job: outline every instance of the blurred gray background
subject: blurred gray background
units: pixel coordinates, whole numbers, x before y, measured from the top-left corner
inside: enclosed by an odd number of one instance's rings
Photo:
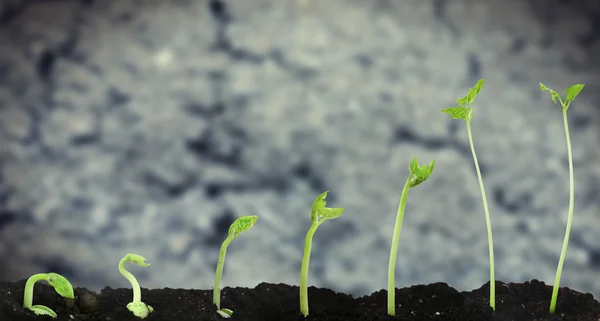
[[[130,286],[117,270],[118,261],[128,252],[142,254],[152,264],[149,268],[130,267],[145,288],[212,288],[219,247],[235,217],[259,214],[258,224],[230,244],[222,285],[252,287],[261,282],[298,284],[304,237],[310,225],[310,207],[316,196],[329,189],[328,206],[346,208],[341,218],[324,223],[315,234],[308,283],[361,296],[386,287],[390,243],[400,194],[413,156],[422,163],[437,160],[432,178],[409,193],[396,266],[396,287],[444,281],[462,291],[477,288],[489,281],[488,247],[484,213],[464,123],[441,113],[481,77],[487,82],[477,101],[472,127],[492,216],[497,280],[520,283],[534,278],[553,283],[564,234],[568,204],[568,168],[561,110],[538,86],[540,81],[560,92],[575,83],[587,84],[569,110],[576,179],[576,211],[561,285],[600,296],[600,1],[539,0],[376,0],[238,0],[220,1],[168,0],[2,1],[0,6],[0,276],[13,281],[45,270],[63,273],[77,286],[93,288]]]

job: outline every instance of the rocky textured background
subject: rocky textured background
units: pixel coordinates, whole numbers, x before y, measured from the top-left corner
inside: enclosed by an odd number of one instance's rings
[[[11,280],[50,270],[66,275],[75,285],[93,288],[130,286],[115,268],[125,252],[143,254],[152,266],[132,269],[144,287],[211,288],[220,245],[232,220],[241,215],[259,214],[258,224],[230,244],[222,286],[253,286],[262,281],[297,284],[312,200],[329,189],[328,206],[346,208],[342,217],[320,226],[314,239],[309,284],[360,295],[385,288],[390,241],[400,193],[413,156],[426,163],[435,158],[437,166],[430,180],[410,192],[399,248],[396,283],[398,287],[442,281],[463,290],[475,289],[489,280],[487,237],[483,209],[463,121],[454,121],[438,111],[449,106],[481,77],[487,82],[477,101],[473,132],[492,214],[497,280],[520,282],[537,278],[552,284],[564,233],[568,201],[568,173],[561,111],[538,86],[539,81],[560,91],[576,82],[587,86],[569,110],[576,173],[576,214],[561,284],[600,296],[600,81],[600,1],[435,0],[371,1],[346,0],[116,1],[2,1],[0,9],[0,276]]]

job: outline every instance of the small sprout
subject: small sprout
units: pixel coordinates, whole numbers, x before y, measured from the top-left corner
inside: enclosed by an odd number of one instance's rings
[[[401,228],[409,189],[417,186],[429,178],[434,168],[434,161],[432,160],[429,165],[426,165],[422,167],[418,164],[416,156],[411,162],[409,166],[409,174],[402,192],[393,234],[388,271],[388,314],[395,317],[395,280],[394,282],[396,258]]]
[[[152,307],[146,304],[141,301],[141,291],[140,286],[138,282],[134,276],[130,272],[125,269],[125,262],[134,263],[140,266],[145,267],[150,266],[150,264],[145,262],[145,258],[139,255],[135,254],[127,254],[120,262],[118,268],[120,273],[131,283],[133,291],[133,301],[127,304],[127,309],[133,313],[136,316],[143,319],[147,317],[149,313],[154,311]]]
[[[316,230],[321,224],[327,220],[336,218],[340,216],[344,210],[343,208],[327,208],[325,199],[329,191],[325,191],[316,198],[312,206],[311,217],[312,224],[307,233],[305,240],[304,252],[301,269],[300,284],[300,309],[302,314],[306,317],[309,313],[308,298],[308,291],[307,284],[310,255],[312,244],[312,239]]]
[[[553,90],[547,87],[540,82],[540,89],[543,91],[550,91],[554,103],[560,102],[563,112],[563,117],[569,165],[570,189],[569,206],[567,224],[562,250],[560,256],[551,299],[550,308],[551,315],[555,312],[561,275],[565,258],[570,234],[570,230],[572,222],[574,209],[574,177],[571,144],[567,116],[567,111],[571,103],[575,98],[583,89],[585,85],[583,84],[576,84],[565,90],[566,96],[564,102],[561,98],[560,95]]]
[[[34,284],[39,281],[47,281],[55,290],[61,296],[66,298],[73,299],[74,297],[74,291],[70,282],[64,277],[55,273],[39,273],[31,276],[27,281],[25,286],[23,307],[31,310],[37,315],[48,315],[55,319],[57,315],[51,308],[41,305],[32,305],[33,299],[33,292]]]
[[[213,290],[213,302],[217,307],[217,311],[223,318],[230,318],[234,311],[225,308],[223,309],[220,308],[220,285],[227,248],[231,241],[237,237],[243,232],[251,228],[256,222],[259,216],[243,216],[234,221],[231,225],[228,231],[228,236],[222,244],[220,251],[220,254],[217,267]]]
[[[474,99],[484,86],[484,79],[480,79],[473,88],[469,88],[467,95],[461,98],[457,99],[457,103],[462,106],[457,106],[441,110],[443,112],[449,114],[452,118],[465,120],[466,124],[469,141],[479,182],[482,199],[485,212],[488,237],[490,264],[490,305],[495,311],[495,288],[494,265],[493,242],[490,216],[482,178],[473,142],[470,123],[474,113],[473,103]]]

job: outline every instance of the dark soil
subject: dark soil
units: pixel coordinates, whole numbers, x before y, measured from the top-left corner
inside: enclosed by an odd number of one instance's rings
[[[496,291],[496,312],[489,307],[489,282],[479,289],[469,292],[459,292],[445,283],[413,286],[409,288],[396,289],[396,317],[387,316],[387,291],[381,290],[370,295],[357,298],[327,289],[309,288],[309,316],[305,319],[299,311],[299,286],[261,283],[253,289],[225,287],[222,291],[222,307],[231,309],[235,312],[229,320],[266,321],[299,321],[303,320],[336,321],[358,320],[362,321],[391,320],[458,320],[462,321],[495,320],[510,321],[531,320],[559,320],[598,321],[600,317],[600,303],[590,294],[584,294],[565,288],[560,289],[555,315],[548,312],[552,288],[537,280],[523,283],[504,283],[497,280]],[[142,320],[133,316],[125,307],[132,299],[132,289],[114,289],[107,287],[97,294],[84,288],[75,288],[75,299],[63,299],[47,284],[40,282],[34,286],[34,304],[41,304],[52,308],[58,315],[57,321],[75,320],[88,321],[94,320],[113,321]],[[212,301],[212,290],[164,289],[142,289],[142,300],[156,310],[144,320],[194,321],[211,320],[226,320],[218,315]],[[0,321],[54,320],[47,316],[38,316],[22,308],[25,279],[15,282],[0,281]]]

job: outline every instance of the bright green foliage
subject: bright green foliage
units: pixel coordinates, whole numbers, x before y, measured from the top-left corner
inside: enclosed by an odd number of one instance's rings
[[[231,225],[228,231],[228,236],[222,244],[220,251],[220,254],[217,266],[213,290],[213,302],[217,307],[217,311],[222,317],[229,318],[233,313],[233,311],[229,309],[220,309],[220,283],[222,275],[227,248],[231,241],[237,237],[243,232],[251,228],[256,222],[259,216],[243,216],[234,221]]]
[[[576,84],[564,90],[566,94],[564,102],[561,98],[555,91],[547,87],[540,82],[540,89],[543,91],[550,91],[554,103],[560,102],[562,107],[566,141],[567,145],[567,150],[569,165],[570,188],[569,207],[566,231],[558,266],[554,284],[550,306],[550,314],[555,312],[561,275],[567,249],[574,209],[574,176],[572,155],[570,137],[567,116],[567,111],[571,103],[583,89],[585,85],[583,84]]]
[[[495,288],[494,265],[493,242],[490,216],[482,178],[473,142],[470,123],[473,116],[474,110],[473,105],[474,99],[484,86],[484,79],[480,79],[473,88],[470,88],[465,96],[457,99],[457,103],[463,106],[456,106],[451,108],[443,109],[442,112],[447,113],[455,119],[460,119],[465,120],[472,154],[474,161],[479,182],[482,199],[485,212],[488,235],[490,266],[490,305],[495,311]]]
[[[429,165],[421,167],[418,163],[416,156],[411,162],[409,166],[409,174],[402,192],[395,225],[391,247],[389,264],[388,269],[388,314],[395,317],[395,266],[400,233],[409,189],[417,186],[426,180],[431,174],[434,168],[434,161],[432,160]]]
[[[300,283],[300,309],[302,314],[306,317],[309,312],[308,299],[308,295],[307,291],[308,287],[308,270],[313,237],[316,230],[321,224],[327,220],[336,218],[340,216],[344,210],[343,208],[327,208],[325,199],[329,191],[326,191],[317,197],[313,203],[311,211],[311,219],[312,223],[307,233],[305,240],[305,244],[301,270]]]
[[[131,283],[133,291],[133,301],[127,304],[127,308],[136,316],[143,319],[147,317],[149,313],[154,311],[152,307],[146,304],[141,301],[141,289],[139,284],[135,277],[128,271],[124,267],[125,263],[134,263],[140,266],[145,267],[150,266],[150,264],[145,262],[145,258],[139,255],[135,254],[128,254],[119,262],[118,268],[121,274]]]
[[[49,285],[53,287],[58,294],[65,298],[74,299],[74,291],[70,282],[64,277],[55,273],[39,273],[31,276],[27,281],[25,286],[23,307],[31,310],[38,315],[48,315],[56,319],[57,315],[51,308],[41,305],[32,305],[33,299],[33,288],[35,283],[42,280],[47,281]]]

